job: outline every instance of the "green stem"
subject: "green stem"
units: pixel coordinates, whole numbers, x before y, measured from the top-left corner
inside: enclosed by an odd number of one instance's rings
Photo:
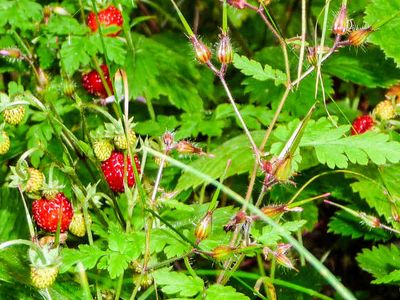
[[[227,9],[227,5],[226,0],[224,0],[223,3],[223,7],[222,24],[222,32],[226,34],[228,30],[228,22]]]
[[[189,36],[195,36],[195,35],[192,30],[185,18],[181,12],[179,8],[176,4],[174,0],[170,0],[172,3],[186,31]]]
[[[119,300],[120,298],[120,296],[122,288],[124,276],[124,271],[120,276],[118,280],[117,285],[115,296],[114,300]]]

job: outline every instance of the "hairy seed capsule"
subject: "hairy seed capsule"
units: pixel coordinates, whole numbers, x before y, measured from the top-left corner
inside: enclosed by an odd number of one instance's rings
[[[348,29],[348,23],[347,10],[347,6],[343,4],[334,22],[333,27],[333,33],[337,35],[343,35],[347,33]]]
[[[203,64],[209,62],[211,58],[212,54],[209,48],[202,42],[194,36],[190,38],[191,41],[194,49],[196,58],[199,62]]]
[[[217,260],[225,260],[232,256],[235,249],[229,246],[225,245],[220,245],[222,246],[217,246],[212,252],[212,257]]]

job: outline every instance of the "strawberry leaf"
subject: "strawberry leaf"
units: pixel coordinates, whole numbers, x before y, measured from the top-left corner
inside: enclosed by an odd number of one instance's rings
[[[229,286],[225,286],[217,284],[214,284],[209,287],[206,292],[206,300],[219,300],[226,299],[245,300],[249,300],[250,298],[241,293],[237,292],[233,287]]]
[[[198,277],[194,277],[183,274],[185,273],[171,272],[165,269],[164,269],[154,272],[154,277],[158,285],[162,286],[162,291],[167,294],[176,294],[182,297],[191,297],[195,296],[201,292],[204,287],[204,283],[202,279]]]
[[[376,283],[383,283],[400,284],[400,278],[399,274],[400,268],[400,249],[396,246],[392,244],[391,246],[385,246],[383,245],[375,246],[371,249],[364,249],[361,253],[357,255],[356,259],[359,264],[361,268],[370,273],[377,279],[371,282]]]
[[[274,80],[275,85],[279,85],[285,83],[286,79],[286,75],[281,71],[277,69],[272,69],[272,67],[268,65],[264,65],[264,69],[261,64],[257,61],[248,59],[246,56],[241,56],[235,53],[234,58],[234,66],[241,71],[244,75],[249,76],[259,81]]]
[[[371,34],[368,41],[379,46],[384,52],[386,56],[394,59],[398,66],[400,66],[400,46],[397,39],[398,33],[398,29],[400,26],[400,17],[399,13],[400,7],[400,1],[372,0],[366,8],[364,21],[369,25],[373,25],[384,20],[388,21]]]

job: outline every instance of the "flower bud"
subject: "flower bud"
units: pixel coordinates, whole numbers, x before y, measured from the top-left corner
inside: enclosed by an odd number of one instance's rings
[[[360,213],[359,215],[363,222],[368,226],[369,226],[373,228],[379,228],[381,227],[381,223],[379,219],[376,217],[368,215],[364,213]]]
[[[7,57],[11,59],[21,59],[23,55],[21,51],[17,48],[9,48],[5,49],[0,49],[0,55],[3,56]]]
[[[359,29],[351,32],[348,37],[348,41],[350,45],[357,47],[362,45],[366,40],[370,34],[373,30],[372,27],[368,27],[368,28]]]
[[[220,40],[218,48],[218,59],[221,64],[228,64],[232,63],[233,59],[233,51],[229,36],[225,33],[220,34]]]
[[[334,22],[333,27],[333,33],[337,35],[345,35],[348,29],[348,23],[347,10],[347,6],[343,4]]]
[[[200,155],[204,154],[204,153],[201,148],[195,146],[191,143],[187,141],[181,141],[176,144],[176,149],[179,153],[186,154],[200,154]]]
[[[197,225],[194,232],[196,239],[196,244],[198,244],[202,241],[208,237],[211,232],[212,228],[212,217],[213,213],[212,211],[208,211],[206,214]]]
[[[226,245],[222,245],[217,247],[212,251],[212,257],[217,260],[225,260],[231,257],[232,256],[235,249],[235,248]]]
[[[245,8],[246,2],[245,0],[227,0],[227,3],[232,6],[236,8],[241,9]]]
[[[210,61],[212,54],[210,50],[204,43],[199,40],[194,36],[190,38],[192,44],[195,51],[195,55],[197,60],[201,63],[206,63]]]
[[[275,251],[271,250],[270,248],[266,247],[263,249],[263,253],[265,257],[265,259],[268,259],[268,255],[271,254],[275,257],[276,261],[281,265],[290,269],[292,269],[298,271],[294,266],[293,264],[287,256],[286,254],[289,249],[292,248],[290,244],[279,243]]]

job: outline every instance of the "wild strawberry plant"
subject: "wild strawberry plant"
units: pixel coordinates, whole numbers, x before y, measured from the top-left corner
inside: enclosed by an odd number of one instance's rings
[[[372,299],[379,296],[397,300],[400,280],[400,251],[396,242],[400,232],[399,202],[400,154],[400,52],[397,35],[400,24],[400,1],[371,0],[367,1],[282,1],[268,0],[124,1],[69,0],[58,2],[21,0],[0,2],[0,154],[2,186],[0,192],[0,295],[6,299],[323,299]]]

